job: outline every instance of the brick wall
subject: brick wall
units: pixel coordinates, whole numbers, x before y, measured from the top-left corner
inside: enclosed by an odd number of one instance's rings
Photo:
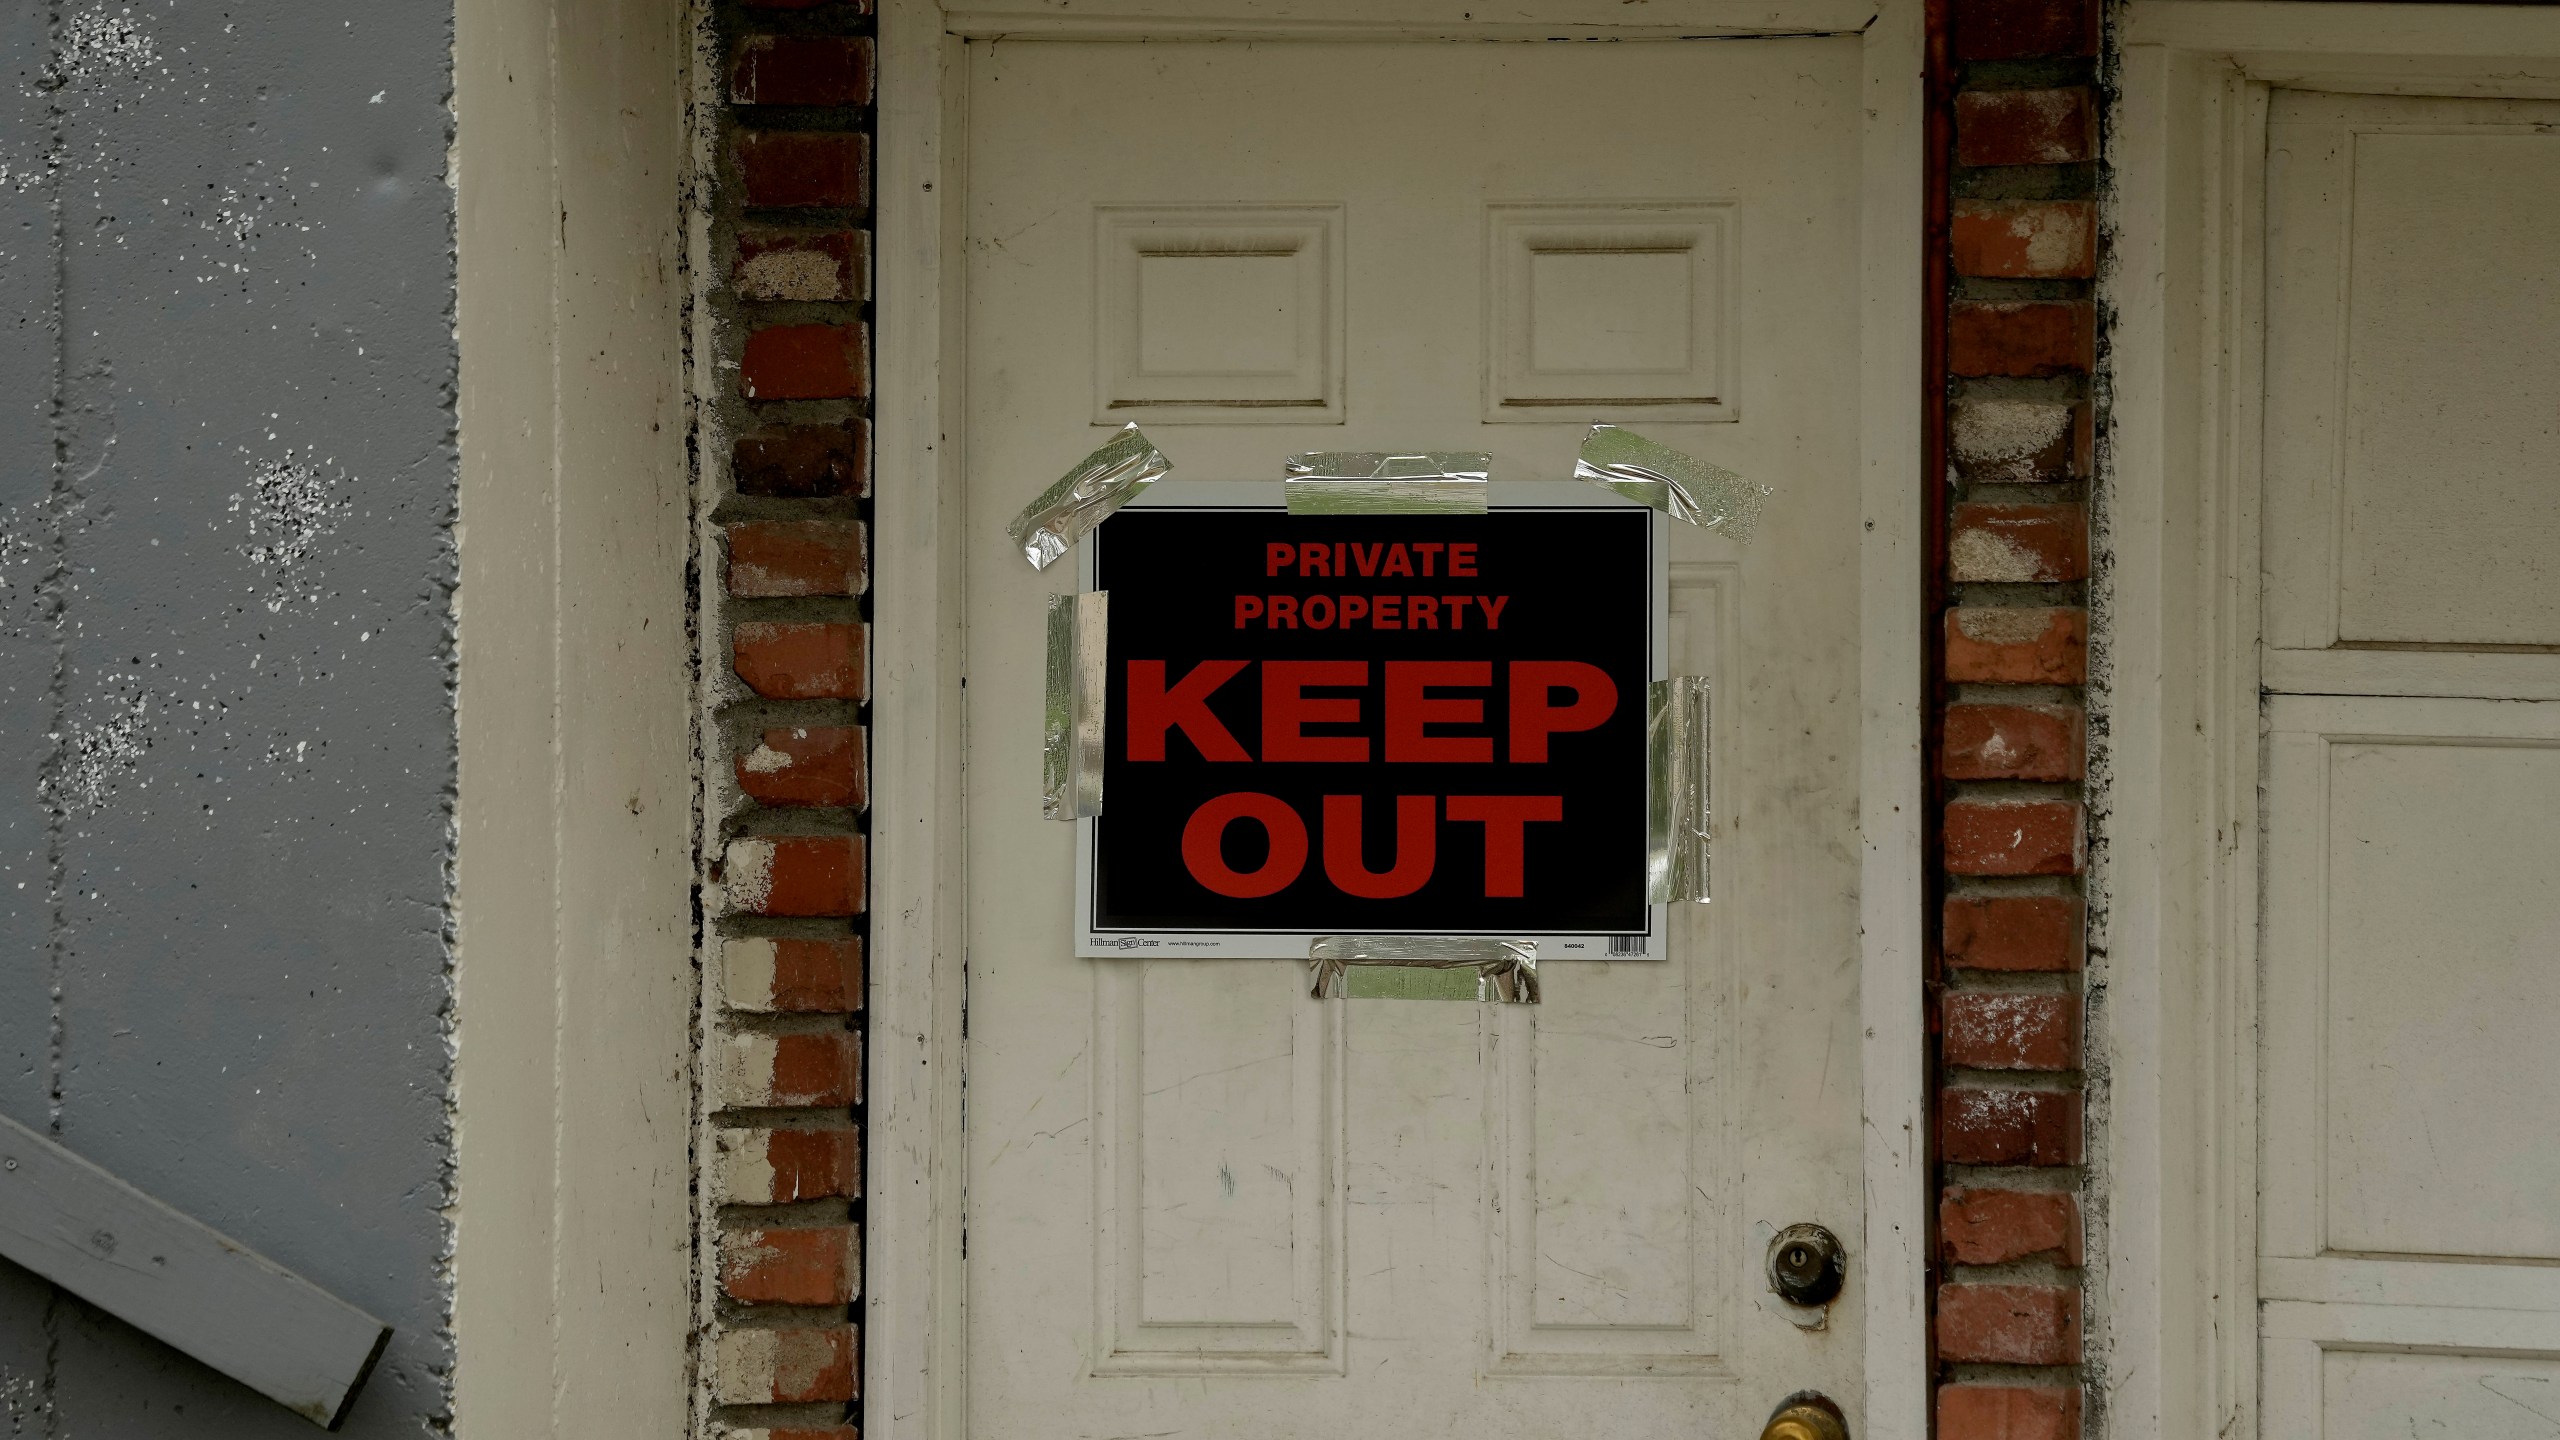
[[[1940,923],[1930,980],[1939,1090],[1935,1161],[1939,1187],[1933,1319],[1939,1440],[2072,1440],[2082,1432],[2082,996],[2084,698],[2094,346],[2097,7],[2088,0],[1946,0],[1932,43],[1936,183],[1944,189],[1931,240],[1947,300],[1933,354],[1947,402],[1930,454],[1943,473],[1932,639]]]
[[[874,52],[871,6],[861,0],[712,0],[702,14],[704,185],[699,189],[695,347],[706,720],[704,1120],[697,1156],[703,1254],[700,1434],[756,1440],[853,1440],[859,1415],[864,954],[867,789],[870,175]]]

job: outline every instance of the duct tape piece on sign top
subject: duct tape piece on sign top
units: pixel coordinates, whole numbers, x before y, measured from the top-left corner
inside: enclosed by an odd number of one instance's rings
[[[1323,936],[1310,943],[1312,994],[1315,998],[1431,999],[1536,1004],[1540,999],[1536,941],[1509,937],[1408,936]]]
[[[1710,691],[1706,677],[1686,676],[1651,682],[1647,697],[1648,829],[1647,902],[1709,901],[1710,789],[1709,785]]]
[[[1071,820],[1102,814],[1108,591],[1048,596],[1045,701],[1043,720],[1043,816],[1048,819]]]
[[[1305,452],[1284,462],[1286,509],[1294,515],[1485,514],[1491,456],[1480,452]]]
[[[1060,558],[1079,538],[1172,469],[1170,461],[1131,423],[1110,441],[1089,455],[1031,502],[1013,521],[1008,532],[1034,569],[1043,570]]]
[[[1575,479],[1593,483],[1741,543],[1756,529],[1763,503],[1772,491],[1728,469],[1659,444],[1616,426],[1604,423],[1591,426],[1573,470]]]

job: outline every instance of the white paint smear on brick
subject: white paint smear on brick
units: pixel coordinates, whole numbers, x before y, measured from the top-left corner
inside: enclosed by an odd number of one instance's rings
[[[1958,531],[1950,544],[1950,564],[1955,579],[1964,582],[1997,583],[2034,583],[2042,578],[2041,562],[2036,554],[2003,535],[1983,528],[1969,528]]]
[[[742,1203],[769,1203],[775,1198],[776,1174],[770,1158],[769,1131],[752,1129],[725,1128],[715,1132],[714,1155],[715,1201]]]
[[[769,839],[742,839],[731,841],[726,851],[723,875],[723,893],[729,909],[751,912],[762,910],[770,895],[774,846]]]
[[[733,938],[725,941],[722,948],[722,991],[725,1002],[730,1008],[747,1011],[768,1011],[773,1009],[774,984],[777,967],[777,948],[773,940],[762,938]]]
[[[774,1037],[752,1034],[734,1034],[724,1037],[715,1060],[715,1091],[722,1105],[734,1108],[773,1104],[773,1081],[778,1049]]]
[[[843,298],[838,262],[833,257],[821,252],[805,250],[777,250],[756,255],[741,266],[740,289],[747,298],[773,300],[833,301]]]
[[[2007,645],[2031,644],[2041,639],[2052,626],[2052,611],[2041,609],[1987,607],[1964,607],[1957,610],[1957,629],[1964,638],[1982,644]]]
[[[2029,400],[1985,399],[1966,401],[1955,408],[1951,439],[1959,458],[1984,478],[2028,484],[2039,479],[2034,464],[2036,457],[2065,437],[2073,421],[2069,405]]]

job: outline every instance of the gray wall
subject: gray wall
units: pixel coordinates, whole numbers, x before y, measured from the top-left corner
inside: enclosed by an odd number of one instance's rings
[[[398,1333],[345,1428],[350,1435],[417,1435],[446,1410],[445,1288],[447,900],[454,743],[448,622],[454,489],[451,194],[446,184],[451,7],[438,3],[0,3],[0,504],[0,1109],[393,1323]],[[106,1440],[311,1434],[308,1424],[0,1261],[0,1433]]]

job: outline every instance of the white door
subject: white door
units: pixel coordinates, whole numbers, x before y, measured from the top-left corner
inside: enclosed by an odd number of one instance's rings
[[[2344,1440],[2443,1434],[2545,1440],[2560,1423],[2560,937],[2560,408],[2560,103],[2275,92],[2269,114],[2267,420],[2265,521],[2266,729],[2259,1279],[2266,1435]]]
[[[970,42],[965,51],[966,367],[967,1433],[992,1437],[1750,1435],[1791,1391],[1826,1392],[1859,1423],[1861,1358],[1859,929],[1859,39],[1852,37],[1614,44]],[[1040,819],[1042,596],[1073,585],[1071,564],[1034,574],[1003,535],[1014,511],[1121,421],[1138,419],[1189,480],[1272,479],[1292,451],[1422,447],[1493,451],[1499,478],[1563,478],[1585,425],[1613,418],[1775,487],[1760,533],[1746,547],[1675,525],[1672,669],[1715,678],[1716,903],[1682,908],[1669,962],[1550,964],[1541,1006],[1309,998],[1302,962],[1081,960],[1071,954],[1073,827]],[[1816,1330],[1774,1305],[1762,1275],[1772,1229],[1819,1222],[1851,1245],[1848,1292]]]

